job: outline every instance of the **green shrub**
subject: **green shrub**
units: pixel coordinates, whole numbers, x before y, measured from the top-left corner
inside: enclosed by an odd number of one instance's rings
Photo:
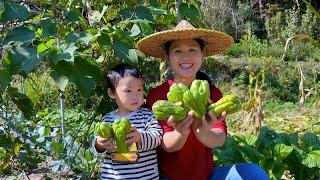
[[[316,135],[312,133],[304,133],[303,135],[299,135],[296,133],[278,133],[267,127],[263,127],[258,136],[252,135],[236,134],[228,138],[222,148],[214,149],[218,165],[228,165],[237,163],[248,162],[256,163],[268,173],[271,179],[280,179],[286,170],[289,170],[291,175],[293,175],[295,179],[319,179],[320,157],[320,138]]]

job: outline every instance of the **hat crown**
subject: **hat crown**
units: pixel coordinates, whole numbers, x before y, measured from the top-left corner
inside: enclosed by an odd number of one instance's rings
[[[195,29],[195,28],[192,24],[185,20],[181,20],[183,21],[180,21],[174,29],[174,30],[183,29]]]

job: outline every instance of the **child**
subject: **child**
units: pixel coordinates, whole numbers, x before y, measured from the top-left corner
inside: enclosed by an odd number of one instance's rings
[[[112,124],[117,119],[125,117],[131,121],[132,125],[132,130],[126,137],[126,144],[131,145],[136,142],[138,153],[138,159],[136,162],[126,163],[113,161],[110,153],[116,151],[116,146],[113,139],[107,139],[96,136],[96,140],[94,142],[94,148],[98,154],[106,154],[106,156],[102,168],[102,179],[158,179],[159,176],[157,160],[156,147],[161,144],[163,132],[160,126],[151,111],[146,108],[141,107],[144,102],[143,87],[143,81],[141,73],[138,70],[131,66],[126,64],[120,64],[111,69],[107,76],[107,80],[110,86],[108,89],[108,96],[114,100],[119,108],[105,115],[101,120]]]

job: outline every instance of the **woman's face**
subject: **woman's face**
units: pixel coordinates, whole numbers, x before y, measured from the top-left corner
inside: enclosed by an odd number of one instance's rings
[[[174,79],[182,82],[187,81],[191,81],[195,79],[196,75],[196,74],[199,70],[202,64],[203,60],[203,56],[204,54],[200,47],[199,43],[196,40],[192,39],[186,39],[182,40],[176,40],[171,42],[169,49],[169,56],[168,56],[170,64],[174,73]]]

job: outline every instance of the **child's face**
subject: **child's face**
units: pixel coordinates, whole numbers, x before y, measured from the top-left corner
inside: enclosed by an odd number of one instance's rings
[[[119,113],[128,113],[136,110],[140,108],[143,103],[144,99],[143,90],[143,80],[132,76],[128,76],[119,80],[118,84],[116,86],[114,91],[111,91],[111,89],[108,90],[108,93],[111,98],[115,99],[117,106],[118,104],[118,109]]]

